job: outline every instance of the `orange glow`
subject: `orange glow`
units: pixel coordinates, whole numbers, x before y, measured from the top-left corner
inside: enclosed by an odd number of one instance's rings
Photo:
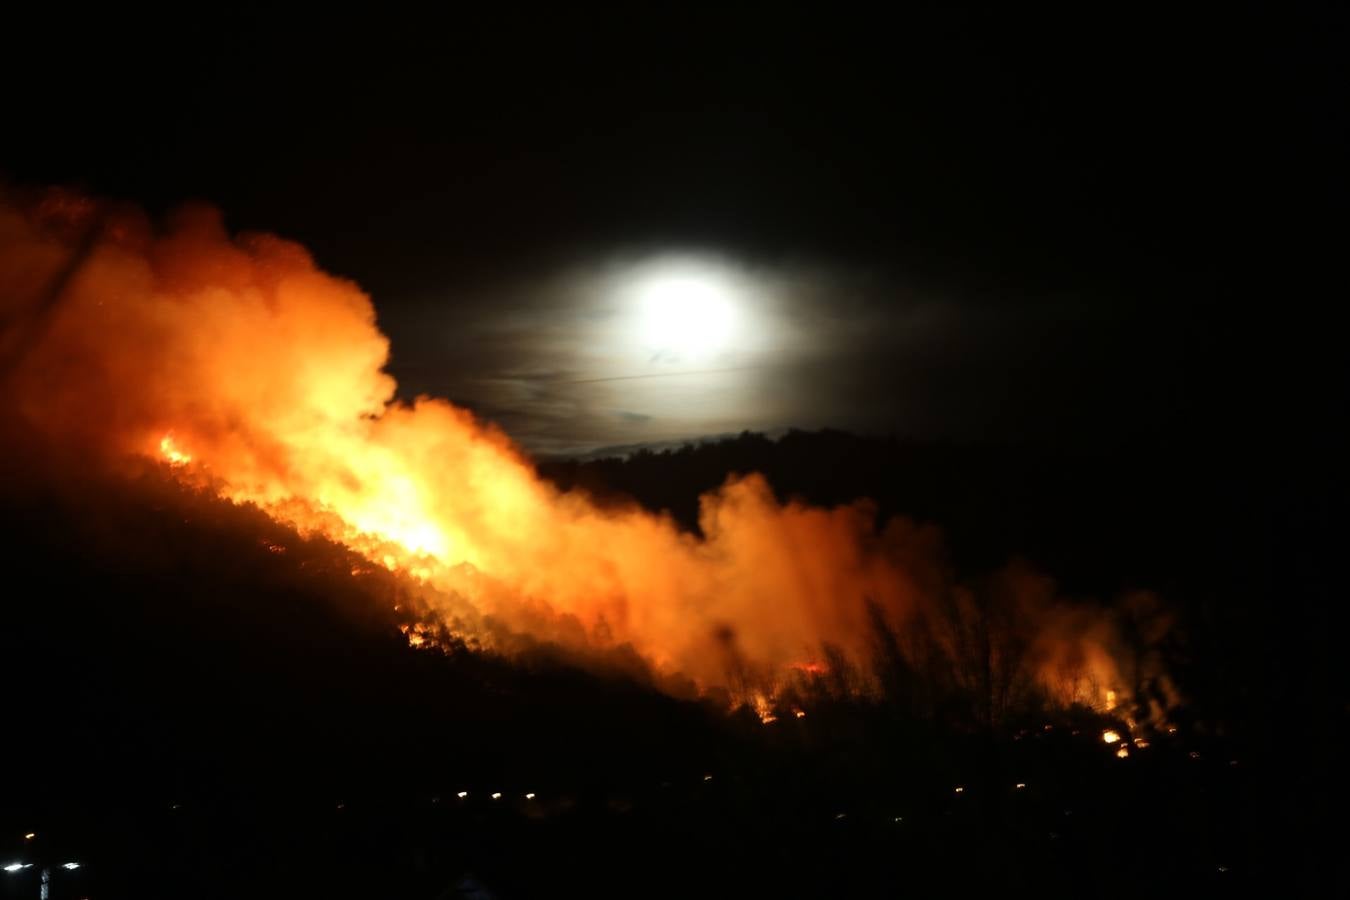
[[[422,647],[428,644],[430,640],[430,631],[423,625],[419,623],[412,626],[404,625],[400,626],[400,631],[404,634],[407,639],[409,646],[416,648]]]
[[[1103,741],[1108,744],[1113,744],[1119,742],[1121,738],[1120,734],[1113,730],[1107,730],[1103,731],[1102,736]]]
[[[777,721],[772,702],[767,696],[761,693],[757,693],[752,700],[752,706],[761,723],[767,725]]]
[[[635,650],[657,676],[686,675],[699,689],[726,688],[768,725],[784,682],[796,676],[839,676],[837,690],[874,690],[867,674],[876,649],[873,611],[898,634],[919,620],[949,670],[975,671],[963,650],[982,609],[950,572],[931,531],[899,518],[877,526],[874,508],[864,500],[828,509],[781,501],[758,473],[734,477],[700,499],[701,536],[680,531],[670,518],[637,508],[598,505],[582,492],[565,493],[538,477],[531,462],[498,428],[439,398],[395,399],[395,382],[384,370],[390,352],[370,300],[354,283],[320,271],[303,247],[269,235],[229,236],[214,210],[182,210],[163,234],[132,213],[106,220],[90,251],[77,258],[81,229],[95,227],[95,203],[64,193],[25,207],[0,193],[0,283],[15,286],[0,301],[0,350],[23,345],[4,375],[3,393],[33,430],[114,469],[132,457],[153,460],[175,479],[235,503],[255,505],[282,524],[344,544],[371,565],[350,567],[354,578],[382,568],[407,577],[422,624],[403,630],[410,646],[425,647],[451,627],[475,646],[500,647],[518,633],[588,651]],[[1062,703],[1127,704],[1118,659],[1123,652],[1113,621],[1096,610],[1069,609],[1045,577],[1011,568],[998,582],[998,600],[1027,635],[1025,655],[1016,662],[1046,696]],[[58,281],[64,285],[55,304],[43,292]],[[41,312],[43,329],[23,327]],[[77,262],[69,279],[55,276]],[[865,674],[847,681],[850,666]]]
[[[1131,755],[1127,746],[1122,745],[1116,752],[1116,756],[1119,758],[1127,758]]]
[[[184,466],[192,461],[192,456],[181,451],[177,446],[172,434],[167,434],[159,440],[159,448],[162,455],[170,466]]]

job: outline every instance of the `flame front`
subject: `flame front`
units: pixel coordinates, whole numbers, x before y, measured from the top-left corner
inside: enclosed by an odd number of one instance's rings
[[[171,466],[181,466],[186,465],[192,461],[191,455],[183,452],[179,449],[171,434],[166,434],[159,442],[159,449],[166,462]]]
[[[37,204],[0,203],[0,273],[5,285],[6,398],[36,429],[110,460],[134,453],[162,460],[177,477],[206,485],[233,502],[252,503],[304,532],[321,533],[523,632],[602,646],[631,645],[657,670],[684,673],[701,685],[735,687],[751,671],[764,683],[830,672],[817,658],[829,646],[851,663],[866,664],[875,652],[875,612],[900,633],[920,620],[955,659],[967,642],[964,620],[939,611],[974,609],[933,548],[931,532],[898,519],[877,530],[867,503],[827,509],[777,501],[762,476],[736,478],[701,499],[702,538],[680,531],[669,518],[634,508],[606,509],[545,483],[505,434],[445,401],[426,397],[399,403],[385,366],[389,343],[376,327],[373,304],[354,284],[319,271],[302,247],[270,236],[229,237],[212,211],[188,210],[161,236],[135,215],[96,216],[96,206],[53,193]],[[1110,629],[1097,618],[1065,614],[1044,579],[1013,574],[1007,601],[1018,613],[1027,665],[1045,690],[1065,701],[1114,706],[1125,697]],[[763,721],[775,715],[766,696],[745,693]],[[429,640],[425,631],[412,631],[410,642]]]

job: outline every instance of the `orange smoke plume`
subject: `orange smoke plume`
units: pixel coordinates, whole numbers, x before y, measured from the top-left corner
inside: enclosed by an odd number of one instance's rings
[[[320,271],[303,248],[274,236],[227,234],[218,215],[207,208],[180,212],[161,233],[135,212],[116,211],[72,194],[52,192],[32,203],[0,197],[0,284],[4,288],[0,353],[5,400],[35,431],[105,463],[136,456],[159,460],[174,477],[208,487],[230,501],[253,504],[304,532],[320,533],[424,584],[433,617],[461,609],[544,639],[600,648],[630,646],[657,672],[682,673],[700,686],[732,689],[830,675],[824,658],[867,669],[877,652],[877,616],[900,642],[921,626],[951,661],[982,653],[1009,668],[1012,650],[976,633],[991,619],[982,601],[952,584],[930,532],[897,518],[878,529],[867,502],[830,509],[778,502],[762,476],[736,478],[701,499],[702,538],[681,531],[669,518],[637,509],[602,508],[580,493],[563,493],[538,477],[529,461],[501,431],[443,400],[396,401],[394,380],[383,370],[390,350],[369,298],[353,283]],[[1017,656],[1050,695],[1097,704],[1129,696],[1114,632],[1098,620],[1065,615],[1041,582],[1029,575],[1000,608],[1016,619]],[[1068,666],[1088,675],[1068,697],[1060,683]]]

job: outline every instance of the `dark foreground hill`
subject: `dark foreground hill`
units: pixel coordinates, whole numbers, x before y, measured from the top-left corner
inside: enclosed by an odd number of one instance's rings
[[[12,467],[3,485],[5,579],[0,666],[6,697],[0,756],[0,853],[35,866],[0,875],[0,896],[35,896],[42,865],[53,866],[51,897],[862,896],[1015,893],[1055,896],[1226,893],[1265,884],[1318,892],[1340,878],[1301,773],[1288,769],[1259,743],[1230,736],[1199,714],[1122,760],[1100,737],[1113,722],[1081,709],[998,726],[916,719],[883,702],[851,700],[823,685],[804,715],[764,725],[752,716],[668,698],[636,680],[537,646],[514,657],[410,649],[398,625],[407,623],[408,588],[383,573],[351,574],[361,562],[329,542],[303,539],[260,514],[179,488],[152,471],[119,483],[69,473],[57,480],[28,478]]]

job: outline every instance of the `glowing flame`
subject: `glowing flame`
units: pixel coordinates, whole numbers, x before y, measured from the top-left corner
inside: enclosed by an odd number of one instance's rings
[[[682,673],[701,687],[733,687],[739,697],[789,676],[847,675],[850,668],[866,671],[876,652],[875,621],[900,633],[921,618],[932,631],[932,649],[955,671],[974,670],[961,641],[982,615],[977,604],[944,604],[962,592],[925,531],[900,519],[879,526],[865,501],[827,509],[778,500],[763,476],[736,477],[701,498],[700,537],[682,532],[667,518],[634,507],[612,508],[552,487],[502,432],[445,401],[424,397],[404,404],[384,368],[389,349],[369,298],[352,283],[321,272],[300,246],[264,234],[230,238],[212,210],[184,210],[166,235],[155,233],[142,219],[106,220],[90,250],[73,236],[94,225],[95,203],[63,194],[24,208],[0,194],[0,283],[7,285],[0,349],[27,342],[4,376],[5,395],[32,429],[105,463],[148,455],[182,480],[233,502],[254,504],[282,523],[340,542],[368,560],[372,568],[350,567],[354,578],[385,568],[415,580],[420,613],[444,626],[515,631],[588,649],[633,648],[658,675]],[[1092,611],[1066,613],[1044,577],[1012,568],[1004,574],[999,601],[1035,635],[1019,665],[1044,692],[1065,703],[1100,703],[1102,686],[1122,684],[1114,625]],[[404,632],[413,647],[434,642],[432,630],[412,628]],[[752,703],[762,722],[772,723],[774,703],[765,695]],[[44,314],[41,333],[11,324]],[[839,654],[827,664],[814,659],[827,645]],[[1108,705],[1130,699],[1107,691]],[[62,284],[54,304],[44,291]],[[75,262],[73,278],[57,277]]]
[[[192,456],[180,450],[171,434],[166,434],[160,439],[159,444],[160,453],[170,466],[180,467],[186,465],[192,461]]]
[[[1116,731],[1108,729],[1102,732],[1102,738],[1105,743],[1112,744],[1119,742],[1121,739],[1121,735]]]
[[[425,646],[431,641],[430,629],[420,623],[413,625],[404,625],[398,626],[407,639],[409,646],[417,648]]]

